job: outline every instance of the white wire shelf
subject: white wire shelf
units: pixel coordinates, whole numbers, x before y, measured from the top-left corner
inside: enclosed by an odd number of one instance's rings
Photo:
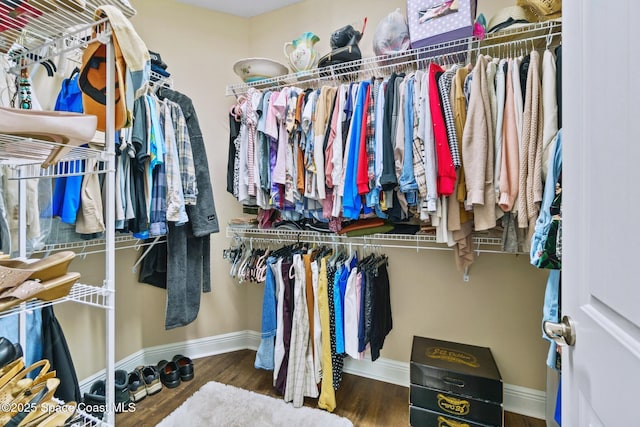
[[[108,426],[108,424],[88,413],[80,409],[76,405],[76,412],[72,417],[65,425],[65,427],[77,426],[78,427],[84,426],[89,427],[99,427]],[[61,406],[65,404],[65,402],[55,397],[51,399]],[[77,405],[81,402],[76,402]]]
[[[74,147],[57,164],[44,168],[40,166],[47,158],[53,149],[65,145],[52,142],[12,135],[0,134],[0,165],[9,166],[8,179],[46,178],[83,175],[90,173],[107,173],[106,164],[109,153],[100,149],[84,147]],[[78,160],[94,159],[98,161],[95,168],[91,170],[85,170],[84,163]]]
[[[41,47],[54,39],[61,40],[67,39],[70,34],[74,34],[79,30],[87,31],[89,36],[91,35],[91,27],[95,24],[94,15],[97,7],[104,5],[112,5],[118,7],[126,17],[130,18],[136,14],[136,10],[132,6],[128,0],[87,0],[85,7],[81,10],[74,10],[64,7],[62,3],[73,3],[54,0],[40,0],[36,2],[29,2],[27,11],[14,17],[10,16],[6,17],[8,29],[1,34],[0,41],[0,52],[7,52],[15,41],[27,50],[33,52],[39,51]]]
[[[78,410],[76,416],[69,422],[64,426],[73,427],[105,427],[110,425],[107,423],[83,411]]]
[[[350,236],[304,230],[264,229],[227,226],[225,235],[230,238],[249,240],[249,244],[265,244],[297,242],[324,244],[335,244],[357,246],[367,248],[392,248],[422,250],[454,250],[445,244],[437,242],[436,236],[429,234],[417,234],[413,235],[401,234],[374,234],[366,236],[348,237]],[[472,239],[477,253],[498,253],[502,254],[509,253],[501,250],[503,238],[492,236],[488,233],[475,233]]]
[[[300,73],[293,73],[253,82],[227,85],[226,96],[238,96],[245,93],[252,87],[262,89],[266,88],[273,89],[289,86],[311,86],[320,83],[333,83],[345,80],[354,80],[388,75],[395,71],[406,71],[418,68],[424,68],[431,61],[447,64],[460,63],[469,60],[468,56],[480,53],[495,55],[524,52],[534,47],[538,49],[550,45],[557,45],[560,41],[562,26],[561,21],[547,21],[487,35],[483,41],[471,36],[443,43],[412,49],[393,55],[378,56],[322,68],[318,68]]]
[[[108,294],[114,292],[102,287],[76,283],[67,296],[51,301],[33,300],[4,311],[0,312],[0,318],[9,316],[20,313],[22,311],[28,311],[65,302],[74,302],[105,309],[111,308],[107,303],[107,298]]]

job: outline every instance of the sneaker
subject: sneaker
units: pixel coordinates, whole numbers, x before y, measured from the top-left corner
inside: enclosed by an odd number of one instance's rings
[[[147,392],[145,387],[145,383],[143,379],[137,370],[131,371],[128,376],[128,391],[130,398],[132,402],[139,402],[147,396]]]
[[[152,395],[158,393],[162,388],[162,383],[160,379],[160,375],[156,368],[152,366],[140,366],[136,368],[136,371],[143,380],[146,389],[147,395]]]

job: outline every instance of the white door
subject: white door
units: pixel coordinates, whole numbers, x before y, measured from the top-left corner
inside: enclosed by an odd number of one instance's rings
[[[563,427],[605,426],[610,427],[640,426],[640,51],[638,26],[640,0],[599,0],[577,1],[563,1],[563,241],[562,314],[570,316],[575,323],[576,346],[563,348],[563,390]]]

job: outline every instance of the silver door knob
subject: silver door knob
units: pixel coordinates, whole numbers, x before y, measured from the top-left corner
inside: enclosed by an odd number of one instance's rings
[[[569,316],[563,316],[563,317],[560,323],[546,321],[543,323],[543,327],[545,334],[559,345],[566,346],[566,345],[573,346],[576,339],[574,323]]]

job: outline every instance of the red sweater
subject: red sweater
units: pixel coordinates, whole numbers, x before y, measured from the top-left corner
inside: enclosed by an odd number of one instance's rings
[[[439,196],[448,196],[452,194],[454,190],[456,179],[456,171],[453,162],[448,142],[447,132],[442,109],[436,76],[436,73],[443,73],[444,69],[437,64],[431,63],[429,67],[429,102],[433,125],[437,164],[437,191]]]

